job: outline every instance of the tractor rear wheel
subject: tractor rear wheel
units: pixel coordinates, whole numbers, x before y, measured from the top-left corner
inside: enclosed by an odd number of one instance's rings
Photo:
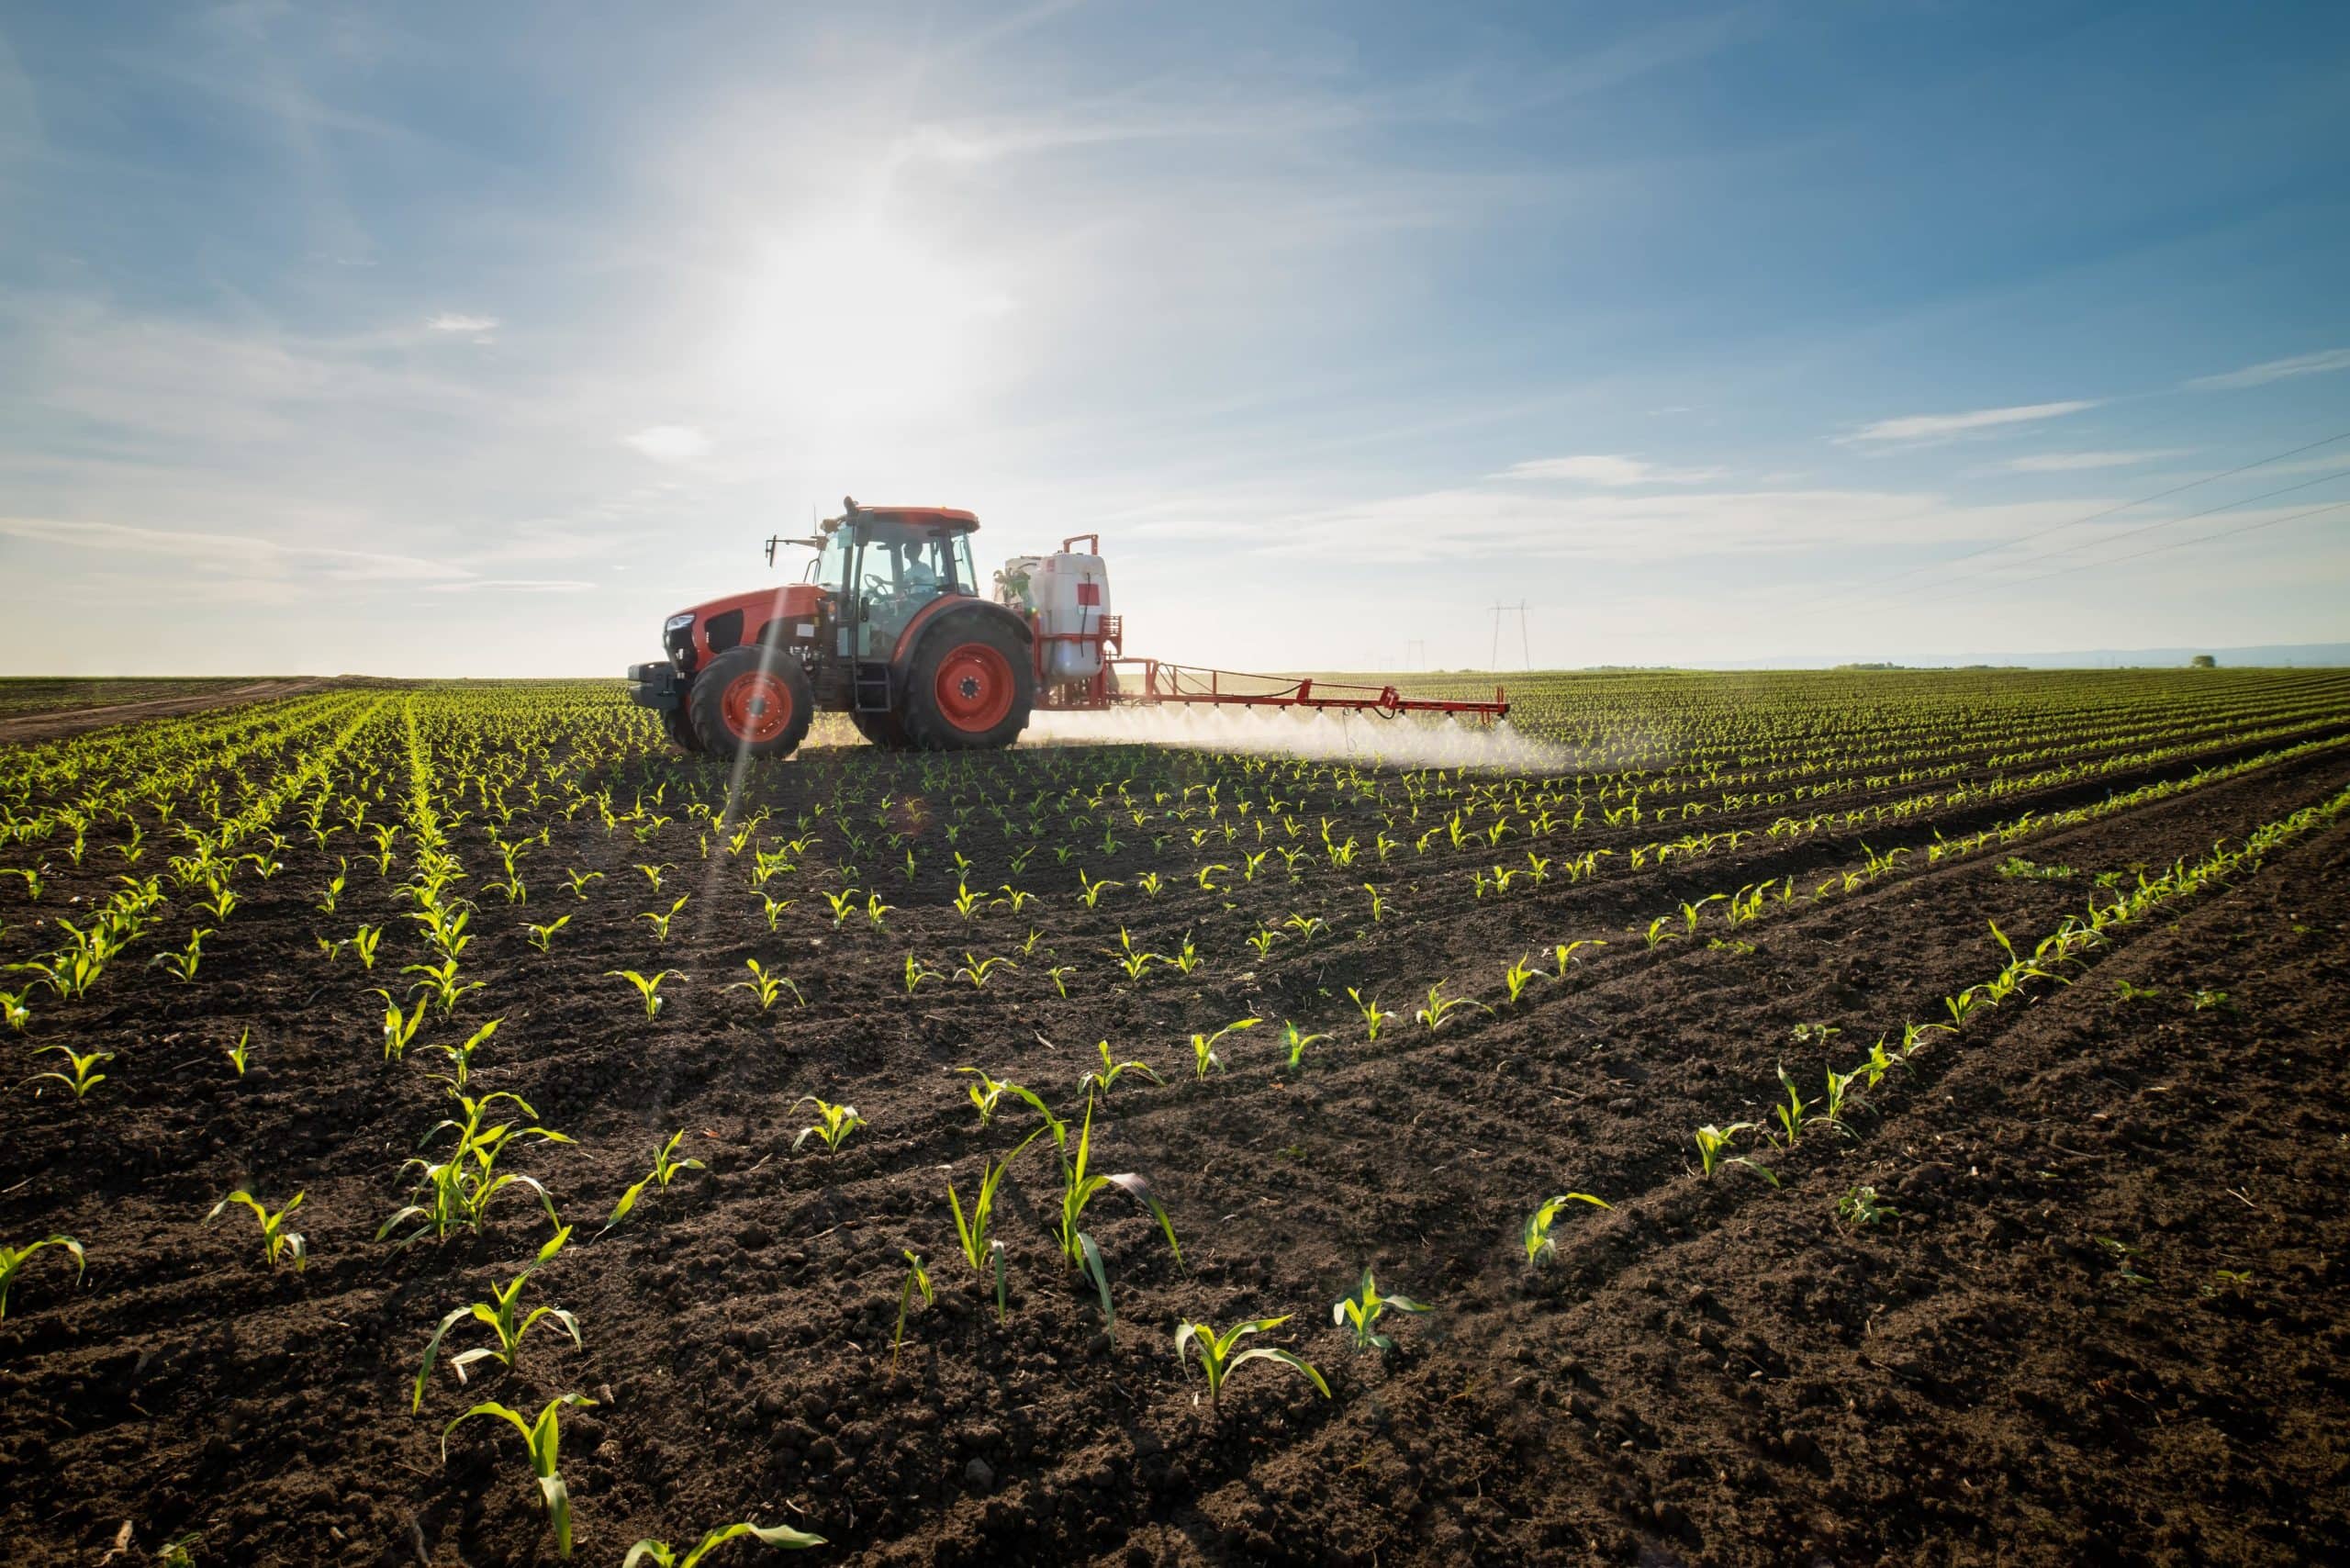
[[[1015,633],[994,619],[965,613],[955,616],[934,628],[918,646],[904,680],[900,726],[911,745],[926,750],[993,749],[1012,745],[1027,724],[1035,697],[1035,676],[1028,655]]]
[[[730,759],[739,754],[759,758],[787,756],[801,743],[814,716],[813,694],[806,674],[796,656],[770,648],[746,644],[719,654],[694,680],[688,710],[692,728],[707,753]]]

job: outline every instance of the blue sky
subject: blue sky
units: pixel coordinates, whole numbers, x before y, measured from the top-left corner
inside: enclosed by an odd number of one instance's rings
[[[1537,664],[1795,659],[2350,639],[2350,7],[2315,5],[1281,5],[1081,0],[1032,5],[66,6],[0,13],[0,670],[603,674],[652,654],[667,610],[766,579],[758,542],[854,495],[979,510],[983,560],[1099,530],[1134,652],[1248,667],[1483,663],[1494,600],[1525,601]]]

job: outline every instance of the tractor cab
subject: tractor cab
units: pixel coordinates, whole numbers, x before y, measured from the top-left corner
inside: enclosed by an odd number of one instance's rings
[[[916,616],[938,599],[979,593],[969,538],[979,521],[970,512],[946,509],[861,509],[851,506],[843,516],[822,524],[821,546],[807,577],[828,596],[832,638],[827,652],[837,658],[890,660]]]

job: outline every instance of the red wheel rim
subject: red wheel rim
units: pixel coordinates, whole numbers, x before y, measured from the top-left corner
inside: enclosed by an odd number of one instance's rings
[[[722,713],[728,732],[743,743],[761,743],[774,739],[784,732],[793,717],[792,697],[786,683],[773,673],[757,669],[737,677],[725,687],[721,698]]]
[[[1015,688],[1011,664],[1001,651],[987,644],[975,642],[953,647],[940,663],[934,681],[934,696],[941,713],[953,727],[967,733],[983,733],[1001,723],[1012,710]]]

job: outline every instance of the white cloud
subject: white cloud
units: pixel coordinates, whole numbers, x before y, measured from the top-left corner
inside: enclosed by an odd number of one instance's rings
[[[2259,386],[2283,379],[2350,369],[2350,347],[2320,352],[2265,362],[2227,373],[2191,379],[2182,385],[2193,389],[2232,389]]]
[[[540,593],[577,592],[592,588],[594,584],[581,579],[492,579],[471,578],[431,585],[433,592],[467,593],[484,591]]]
[[[499,326],[499,319],[495,317],[443,312],[431,317],[426,323],[431,331],[445,332],[486,333]]]
[[[1938,415],[1916,415],[1874,421],[1841,439],[1852,442],[1918,441],[2061,417],[2096,407],[2097,400],[2069,400]]]
[[[711,440],[701,429],[688,425],[658,425],[648,427],[624,438],[624,443],[647,457],[658,462],[674,463],[688,462],[707,454],[711,447]]]
[[[2095,497],[1993,505],[1965,505],[1940,494],[1818,488],[1685,493],[1550,495],[1503,489],[1462,488],[1372,499],[1350,506],[1268,517],[1245,530],[1230,518],[1187,527],[1175,521],[1150,531],[1160,536],[1237,541],[1252,533],[1264,554],[1333,556],[1374,563],[1417,563],[1460,559],[1522,563],[1562,559],[1646,564],[1979,542],[2055,527],[2100,504]]]
[[[303,576],[332,581],[454,581],[473,576],[465,567],[411,555],[285,543],[250,535],[157,529],[108,522],[28,518],[0,518],[0,536],[104,553],[110,556],[131,554],[174,558],[185,568],[223,576],[275,578]]]
[[[2181,454],[2192,449],[2147,449],[2133,451],[2085,451],[2040,454],[2013,459],[2002,465],[2010,471],[2029,473],[2055,473],[2126,466]]]
[[[1655,465],[1636,458],[1619,455],[1593,454],[1519,462],[1492,477],[1506,480],[1536,481],[1564,480],[1613,487],[1699,483],[1721,476],[1720,468],[1674,469]]]

